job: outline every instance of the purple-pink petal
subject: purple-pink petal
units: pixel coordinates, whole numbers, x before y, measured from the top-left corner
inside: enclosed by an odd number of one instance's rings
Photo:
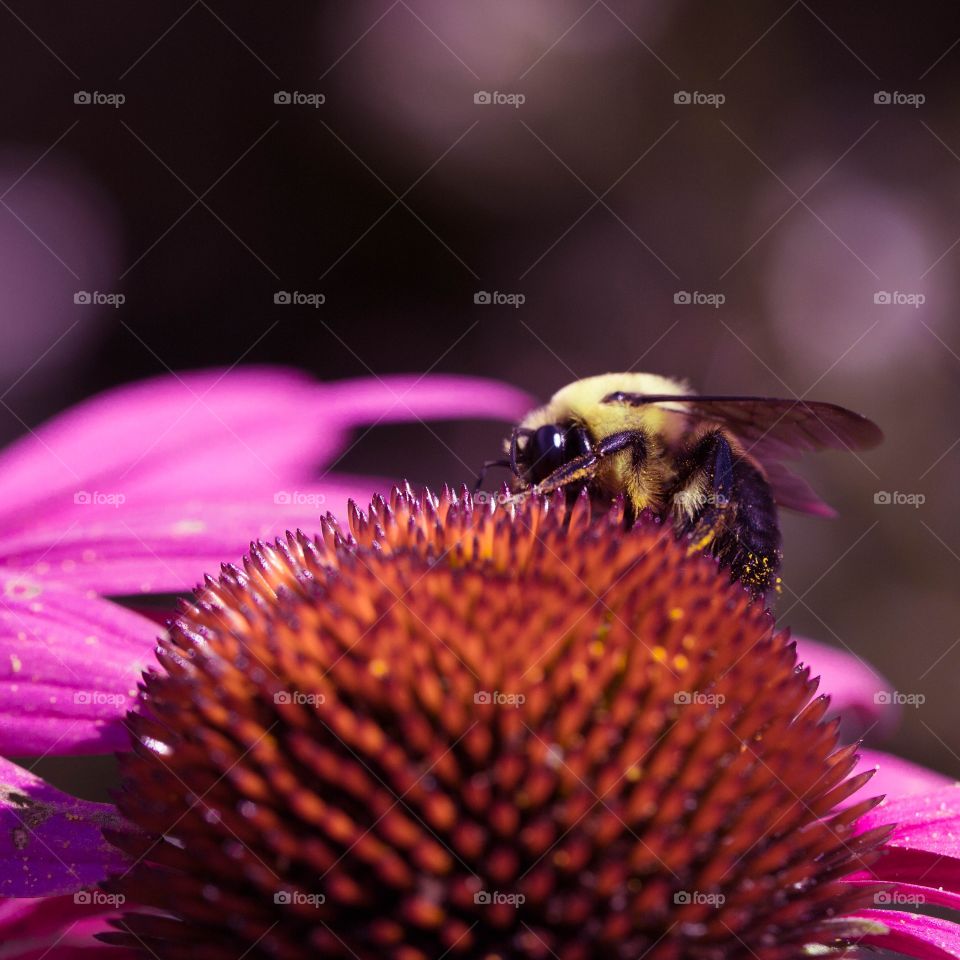
[[[844,801],[843,806],[850,806],[869,797],[884,796],[892,799],[927,792],[933,792],[954,782],[951,778],[888,753],[862,748],[859,752],[860,759],[856,769],[857,774],[872,769],[876,772],[866,784]]]
[[[63,895],[55,897],[13,899],[0,902],[0,959],[5,960],[95,960],[100,957],[116,960],[134,960],[136,954],[126,949],[107,947],[95,938],[95,934],[109,930],[108,918],[117,915],[116,908],[96,901],[96,896]]]
[[[821,676],[819,691],[831,696],[831,709],[843,718],[847,739],[853,740],[868,733],[874,738],[887,734],[895,727],[899,711],[898,707],[892,702],[891,685],[865,661],[855,655],[804,637],[795,637],[799,662],[810,665],[811,676]]]
[[[858,820],[858,831],[862,832],[886,824],[896,824],[893,834],[886,843],[887,847],[928,853],[936,856],[960,860],[960,783],[954,783],[924,793],[890,798]]]
[[[861,943],[901,953],[919,960],[955,960],[960,954],[960,927],[955,923],[937,918],[890,910],[864,910],[858,912],[855,919],[863,919],[872,924],[881,924],[887,932],[868,932],[862,937]]]
[[[112,805],[85,801],[68,796],[22,768],[6,760],[0,759],[0,861],[4,864],[0,877],[0,896],[9,897],[55,896],[85,889],[102,881],[109,873],[121,870],[127,862],[125,856],[102,837],[102,828],[127,829]]]
[[[194,588],[206,573],[217,573],[222,562],[238,562],[255,539],[273,539],[289,530],[319,531],[320,519],[329,511],[343,519],[348,497],[365,503],[376,490],[377,480],[353,483],[331,482],[319,485],[287,483],[237,501],[215,498],[103,508],[82,513],[64,528],[43,525],[6,539],[0,537],[0,571],[29,569],[38,577],[50,577],[78,588],[109,595],[186,591]],[[383,480],[380,492],[388,492],[390,485]]]
[[[207,495],[227,496],[281,489],[295,479],[306,480],[343,448],[349,430],[362,423],[435,418],[471,417],[508,420],[518,418],[533,402],[529,396],[509,386],[479,378],[447,376],[426,377],[400,376],[321,384],[300,373],[284,369],[242,368],[175,374],[119,387],[80,403],[0,453],[0,530],[16,531],[23,527],[25,507],[51,517],[69,511],[77,498],[125,498],[125,503],[145,505],[153,499],[185,499]]]
[[[149,620],[108,601],[34,575],[9,573],[0,577],[0,754],[23,756],[49,754],[105,753],[124,748],[129,743],[121,721],[134,701],[141,672],[153,662],[153,647],[160,628]]]

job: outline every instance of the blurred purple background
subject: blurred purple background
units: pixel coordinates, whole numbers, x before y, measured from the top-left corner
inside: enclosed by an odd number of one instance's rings
[[[0,361],[0,429],[5,440],[98,388],[171,369],[259,362],[293,363],[326,378],[427,369],[498,376],[545,396],[578,376],[629,368],[685,376],[702,391],[800,396],[842,402],[876,419],[888,434],[886,446],[861,457],[827,454],[805,464],[804,472],[842,513],[834,522],[785,517],[785,589],[776,606],[784,624],[872,659],[903,694],[923,694],[922,707],[907,707],[893,749],[960,776],[956,686],[960,665],[960,326],[957,321],[960,230],[960,9],[954,4],[708,2],[356,0],[311,4],[85,4],[9,2],[0,7],[0,301],[5,346]],[[497,452],[500,432],[494,424],[374,429],[338,467],[435,483],[470,481],[479,462]],[[324,297],[322,305],[274,303],[280,291]],[[480,292],[513,296],[521,305],[474,302]],[[880,492],[904,494],[921,505],[874,502]]]

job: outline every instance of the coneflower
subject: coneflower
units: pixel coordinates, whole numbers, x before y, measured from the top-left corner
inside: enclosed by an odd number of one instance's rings
[[[595,519],[583,497],[568,509],[561,499],[478,506],[466,495],[414,496],[409,490],[350,513],[348,533],[329,518],[316,538],[292,534],[272,545],[258,544],[243,565],[208,580],[157,648],[162,670],[145,679],[116,807],[131,828],[106,832],[129,860],[104,887],[126,910],[104,939],[158,958],[326,957],[436,960],[440,957],[561,958],[789,958],[879,944],[922,957],[956,955],[957,928],[947,922],[869,907],[956,900],[960,844],[945,823],[958,817],[952,787],[898,808],[911,824],[899,829],[875,799],[850,801],[871,773],[854,774],[856,747],[838,745],[837,726],[789,638],[741,588],[658,526],[643,522],[626,531],[619,510]]]

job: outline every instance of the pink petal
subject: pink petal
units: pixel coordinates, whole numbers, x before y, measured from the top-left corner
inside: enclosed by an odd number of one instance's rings
[[[876,887],[875,902],[880,909],[906,909],[915,910],[927,905],[938,905],[960,910],[960,892],[918,884],[895,882],[883,877],[882,869],[879,874],[859,875],[844,882],[855,882],[858,887]],[[892,881],[895,885],[893,889],[889,889]]]
[[[861,919],[880,924],[887,928],[888,933],[868,933],[862,938],[861,943],[897,952],[923,960],[955,960],[960,954],[960,925],[936,918],[901,912],[882,910],[860,910],[854,919]]]
[[[884,824],[896,824],[893,834],[886,843],[887,847],[924,852],[947,858],[960,859],[960,784],[954,783],[924,793],[891,798],[857,820],[858,831],[865,831]]]
[[[877,879],[890,883],[921,886],[927,888],[960,891],[960,861],[950,857],[942,857],[931,853],[890,847],[884,855],[871,866],[870,870],[857,872],[843,879],[852,881]]]
[[[0,569],[27,569],[74,586],[111,595],[186,591],[194,588],[206,573],[218,573],[222,562],[239,562],[253,539],[272,539],[299,528],[311,534],[319,529],[320,520],[328,511],[344,518],[348,497],[366,503],[374,491],[373,487],[328,482],[320,486],[290,484],[243,501],[201,500],[138,506],[125,505],[76,520],[64,529],[46,526],[0,541]]]
[[[182,499],[212,494],[223,496],[282,488],[293,479],[306,479],[345,445],[348,430],[359,423],[462,416],[515,420],[533,401],[519,390],[491,381],[467,377],[394,377],[320,385],[303,374],[281,369],[239,368],[230,372],[215,370],[166,376],[119,387],[79,404],[10,446],[0,457],[0,502],[5,508],[0,523],[14,530],[22,526],[24,506],[55,514],[72,507],[77,496],[125,497],[127,503],[145,505],[155,497]]]
[[[0,860],[4,864],[0,876],[0,895],[7,897],[28,897],[51,896],[74,892],[99,883],[112,871],[120,871],[127,862],[122,853],[102,838],[102,828],[124,829],[125,825],[112,805],[88,802],[68,796],[22,768],[0,758]]]
[[[108,904],[93,902],[99,897],[106,897],[92,893],[85,896],[68,895],[42,898],[14,899],[0,902],[0,960],[95,960],[99,957],[114,957],[118,960],[134,960],[136,954],[125,949],[110,948],[93,938],[96,934],[111,929],[107,922],[108,918],[116,915],[116,909]]]
[[[810,666],[812,676],[821,676],[819,692],[831,695],[831,709],[844,719],[844,739],[855,740],[869,732],[873,738],[890,732],[896,725],[899,708],[890,702],[891,685],[865,661],[851,653],[802,637],[795,637],[799,661]]]
[[[153,662],[153,646],[160,630],[155,623],[105,600],[35,576],[12,574],[0,577],[0,755],[103,753],[127,747],[128,739],[121,722],[134,699],[142,670]]]
[[[892,799],[923,792],[931,792],[954,782],[951,778],[890,754],[862,748],[859,752],[860,759],[855,772],[859,774],[870,768],[876,769],[874,775],[866,784],[844,801],[843,806],[849,806],[867,798],[883,795]]]
[[[349,425],[410,420],[478,418],[516,421],[540,403],[537,399],[518,388],[489,379],[467,376],[432,374],[365,378],[328,384],[331,407]]]

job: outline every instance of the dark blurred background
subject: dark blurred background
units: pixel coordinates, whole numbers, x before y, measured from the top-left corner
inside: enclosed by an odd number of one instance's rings
[[[427,370],[481,374],[514,382],[543,397],[573,378],[628,367],[686,377],[700,391],[796,396],[837,401],[875,418],[888,433],[886,446],[863,456],[822,455],[803,470],[842,512],[835,522],[785,517],[785,588],[776,608],[786,625],[871,659],[902,693],[925,696],[922,707],[907,707],[893,750],[960,776],[956,683],[960,669],[960,415],[960,327],[957,316],[960,239],[960,8],[956,3],[626,2],[619,0],[338,0],[324,4],[0,2],[0,323],[0,429],[7,440],[94,390],[168,369],[264,362],[293,364],[326,378]],[[470,480],[478,462],[497,453],[501,428],[489,423],[375,429],[337,467],[432,483]],[[279,292],[323,296],[323,304],[274,303]]]

